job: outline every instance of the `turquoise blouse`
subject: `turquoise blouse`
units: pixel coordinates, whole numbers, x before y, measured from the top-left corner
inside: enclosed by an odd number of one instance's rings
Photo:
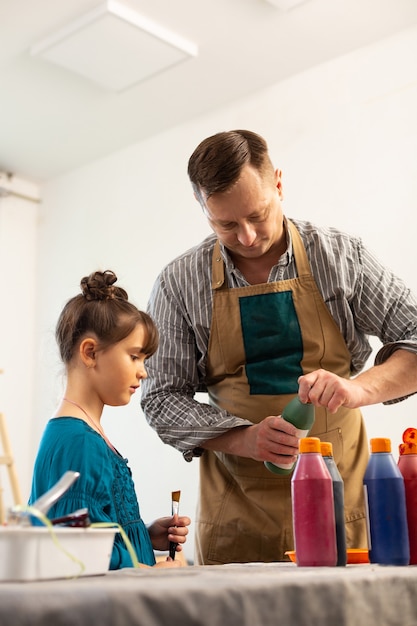
[[[67,470],[80,471],[80,476],[54,506],[48,512],[48,518],[61,517],[82,508],[87,508],[91,522],[115,522],[122,526],[133,546],[140,562],[150,565],[155,564],[155,556],[148,531],[140,515],[139,506],[128,461],[110,448],[99,434],[84,421],[73,417],[57,417],[49,421],[43,434],[34,467],[32,486],[29,505],[51,488]],[[132,560],[121,536],[117,532],[110,563],[110,570],[133,566]]]

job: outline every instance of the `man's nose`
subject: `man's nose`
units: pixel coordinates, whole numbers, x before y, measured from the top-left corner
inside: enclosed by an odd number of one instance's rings
[[[249,224],[243,224],[239,226],[237,237],[238,241],[243,245],[248,246],[252,245],[256,238],[256,231],[253,225]]]

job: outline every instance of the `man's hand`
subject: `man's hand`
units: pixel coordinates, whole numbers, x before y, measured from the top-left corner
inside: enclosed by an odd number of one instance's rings
[[[331,372],[321,369],[302,376],[298,379],[299,387],[299,394],[300,400],[304,403],[309,402],[318,407],[326,407],[331,413],[335,413],[342,406],[349,408],[357,408],[364,405],[364,402],[367,396],[364,390],[355,378],[351,380],[339,377]]]
[[[296,428],[280,416],[268,416],[259,423],[252,426],[234,428],[216,438],[209,440],[202,444],[205,448],[245,457],[258,461],[269,461],[276,464],[294,462],[298,454],[298,445],[299,441],[296,435]]]
[[[368,369],[352,379],[342,378],[321,368],[299,378],[299,397],[302,402],[311,402],[314,406],[327,408],[331,413],[335,413],[340,407],[355,408],[385,402],[410,395],[417,391],[417,355],[404,349],[398,349],[384,362]]]

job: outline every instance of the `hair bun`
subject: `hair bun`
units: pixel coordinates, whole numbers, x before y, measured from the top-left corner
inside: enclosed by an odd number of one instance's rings
[[[81,280],[80,286],[83,295],[88,301],[97,300],[101,301],[116,298],[128,300],[127,294],[123,288],[113,286],[117,279],[116,274],[110,270],[103,271],[105,272],[96,271]]]

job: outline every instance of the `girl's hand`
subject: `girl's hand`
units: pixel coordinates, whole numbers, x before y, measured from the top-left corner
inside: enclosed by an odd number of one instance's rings
[[[184,564],[184,562],[180,560],[174,560],[170,557],[169,556],[163,561],[157,561],[153,566],[141,563],[139,563],[139,568],[145,569],[149,569],[154,567],[161,568],[171,568],[182,567]]]
[[[175,550],[179,551],[183,550],[181,544],[185,543],[188,530],[187,526],[189,526],[191,522],[190,518],[186,516],[181,516],[176,515],[169,517],[165,517],[159,518],[153,522],[148,527],[148,531],[151,539],[152,545],[155,550],[164,551],[169,549],[169,543],[172,542],[179,544]]]
[[[165,561],[159,561],[152,567],[163,568],[173,568],[181,567],[183,566],[183,562],[179,560],[174,560],[170,557],[168,556]]]

